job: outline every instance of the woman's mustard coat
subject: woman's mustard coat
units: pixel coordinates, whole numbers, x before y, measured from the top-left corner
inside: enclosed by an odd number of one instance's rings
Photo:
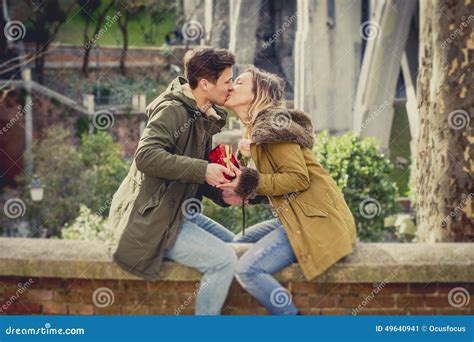
[[[236,191],[243,196],[265,195],[269,198],[274,215],[277,215],[283,224],[294,252],[305,277],[309,280],[321,274],[343,257],[351,253],[356,240],[356,228],[353,216],[345,201],[342,193],[327,171],[319,164],[313,151],[314,135],[310,118],[304,112],[277,108],[270,108],[258,114],[252,130],[250,150],[257,169],[243,168]]]

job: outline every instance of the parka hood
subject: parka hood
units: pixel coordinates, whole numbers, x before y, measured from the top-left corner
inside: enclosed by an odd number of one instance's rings
[[[303,147],[313,148],[314,138],[313,126],[310,117],[304,111],[281,108],[271,107],[260,112],[255,120],[251,136],[252,141],[256,143],[268,143],[291,142],[296,143]]]

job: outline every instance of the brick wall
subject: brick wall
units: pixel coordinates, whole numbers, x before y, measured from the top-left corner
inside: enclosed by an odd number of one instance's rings
[[[121,269],[111,261],[112,246],[105,246],[99,242],[38,239],[0,238],[0,314],[142,315],[189,315],[194,313],[195,298],[201,276],[200,272],[166,260],[160,273],[160,280],[153,282],[143,280]],[[298,264],[291,265],[274,276],[291,292],[291,299],[303,315],[474,315],[474,302],[470,297],[474,290],[474,250],[471,243],[415,244],[387,243],[361,243],[356,246],[353,253],[340,261],[311,282],[305,281]],[[223,315],[264,315],[269,313],[234,280],[224,306]],[[249,244],[231,244],[239,256],[248,249]]]
[[[6,96],[0,103],[0,189],[6,185],[13,186],[15,177],[23,171],[23,157],[25,147],[24,118],[18,108],[20,103],[19,96],[19,92],[15,91]]]
[[[62,126],[71,131],[73,137],[75,137],[77,128],[77,123],[81,118],[86,121],[90,119],[85,115],[78,112],[65,105],[52,101],[48,98],[39,94],[35,93],[33,97],[34,124],[33,127],[33,141],[35,144],[43,138],[47,130],[54,124]],[[0,135],[0,169],[2,176],[12,184],[14,177],[23,172],[23,157],[25,145],[24,142],[25,136],[24,117],[22,114],[10,128]],[[107,131],[112,134],[114,141],[122,146],[125,157],[132,158],[137,147],[140,135],[139,129],[141,121],[146,121],[146,114],[133,114],[131,115],[115,115],[113,124]],[[12,92],[5,103],[0,104],[0,129],[6,126],[9,121],[20,113],[18,108],[22,103],[18,90]]]
[[[0,314],[19,314],[110,315],[192,315],[194,311],[194,300],[198,282],[192,281],[174,281],[152,282],[137,280],[95,280],[46,278],[0,277]],[[388,284],[372,299],[368,299],[374,288],[374,284],[368,283],[350,284],[289,282],[282,284],[292,292],[292,301],[304,315],[350,315],[354,314],[367,315],[474,315],[474,301],[470,301],[466,306],[455,308],[448,301],[448,292],[457,287],[465,288],[472,294],[474,286],[470,283]],[[269,313],[235,281],[230,288],[223,315],[265,315]],[[33,284],[25,291],[19,294],[19,287],[28,282]],[[100,301],[101,288],[110,289],[103,291],[103,302]],[[94,302],[94,291],[98,299]],[[357,311],[359,305],[364,308]]]

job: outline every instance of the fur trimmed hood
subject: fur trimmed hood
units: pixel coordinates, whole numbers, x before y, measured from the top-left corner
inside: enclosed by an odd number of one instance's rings
[[[310,117],[302,111],[296,110],[272,107],[260,112],[255,120],[251,136],[252,141],[256,143],[267,143],[290,142],[297,143],[303,147],[312,148],[314,144],[314,137],[313,126]]]

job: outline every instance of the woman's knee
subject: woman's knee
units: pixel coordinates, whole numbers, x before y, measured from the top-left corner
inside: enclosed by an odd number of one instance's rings
[[[255,276],[258,272],[253,266],[254,263],[253,263],[251,259],[248,255],[244,254],[238,261],[236,266],[235,268],[235,272],[237,280],[242,284],[242,283],[247,281]]]

